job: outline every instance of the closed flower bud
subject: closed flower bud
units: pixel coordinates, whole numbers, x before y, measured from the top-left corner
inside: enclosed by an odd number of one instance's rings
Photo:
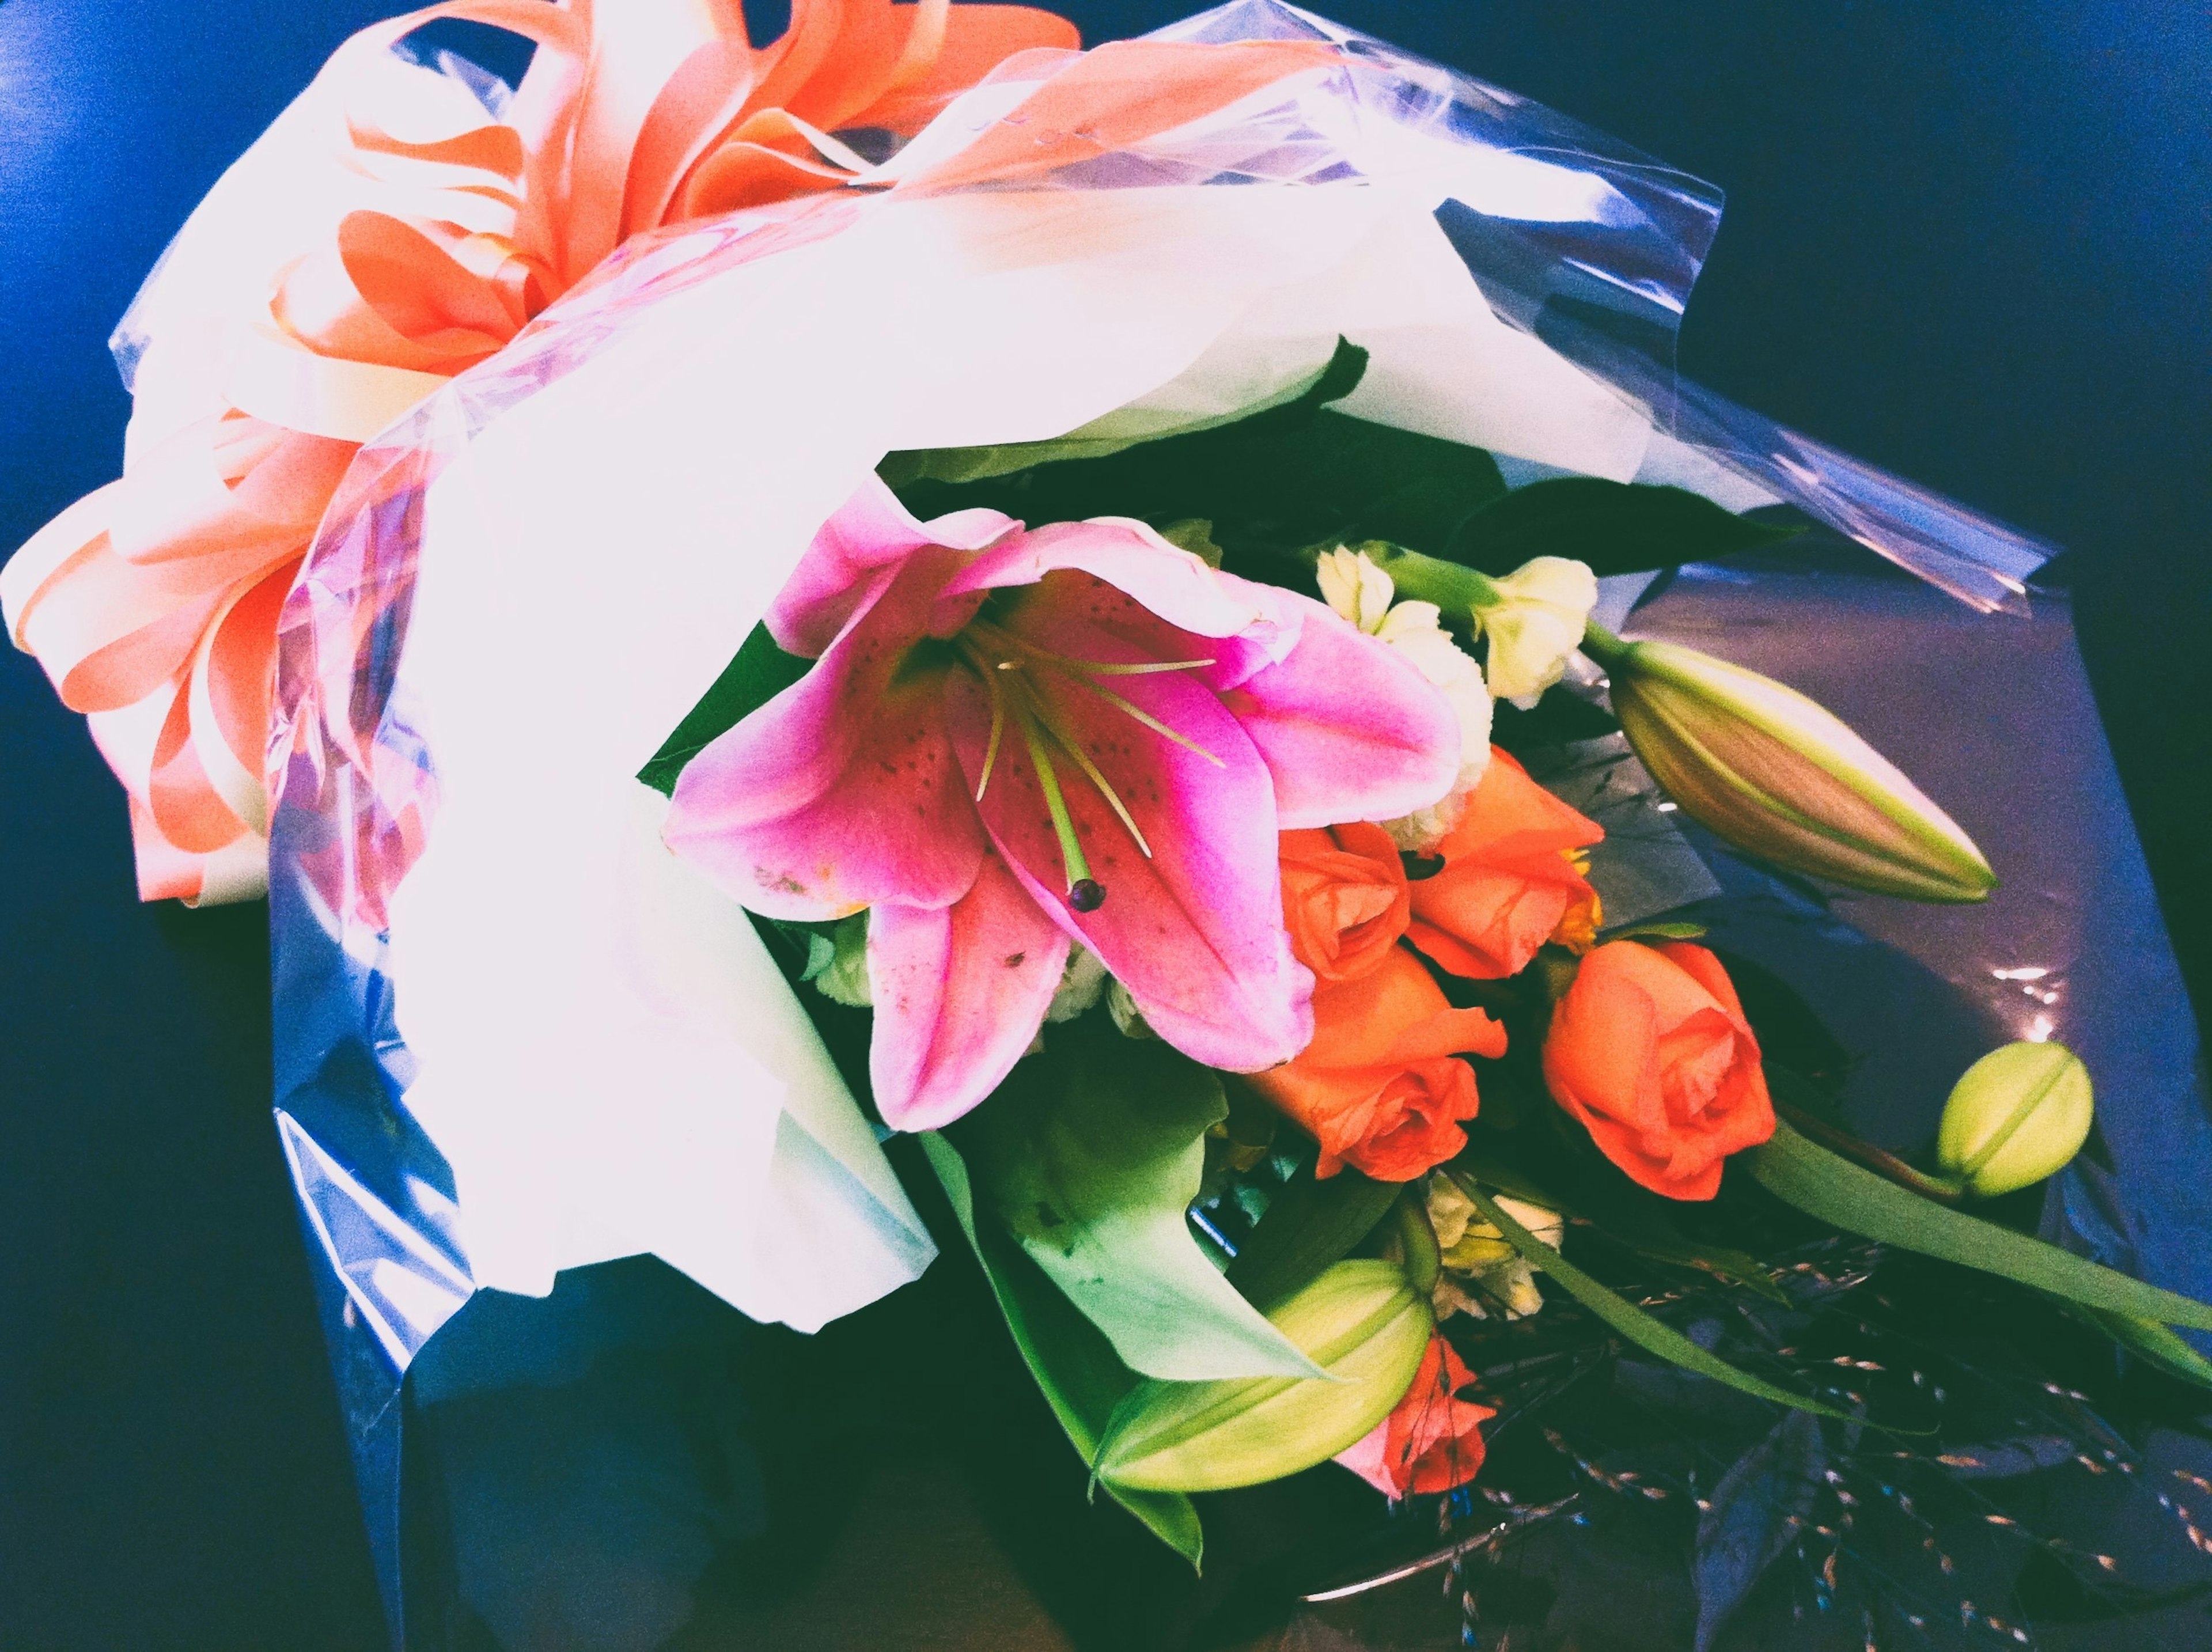
[[[2055,1042],[2015,1042],[1992,1051],[1970,1066],[1950,1093],[1939,1128],[1936,1155],[1942,1170],[1974,1196],[1990,1198],[2025,1187],[2053,1175],[2073,1159],[2087,1137],[2093,1117],[2092,1084],[2085,1065],[2068,1048]]]
[[[1268,1315],[1273,1323],[1329,1374],[1323,1378],[1255,1378],[1189,1382],[1146,1381],[1127,1401],[1096,1466],[1102,1479],[1126,1490],[1188,1491],[1224,1490],[1273,1480],[1322,1462],[1359,1442],[1393,1412],[1420,1367],[1434,1327],[1431,1310],[1396,1264],[1374,1258],[1338,1262]]]
[[[1971,902],[1984,899],[1996,881],[1984,857],[1966,833],[1897,769],[1826,709],[1778,682],[1698,652],[1674,645],[1601,637],[1594,627],[1588,647],[1610,672],[1613,707],[1636,754],[1682,809],[1724,839],[1784,867],[1874,892],[1931,902]]]
[[[1485,669],[1490,693],[1495,697],[1517,700],[1537,695],[1560,681],[1567,659],[1583,642],[1587,619],[1599,595],[1595,574],[1584,562],[1547,555],[1534,558],[1509,575],[1490,581],[1490,594],[1474,606],[1474,617],[1488,642]]]

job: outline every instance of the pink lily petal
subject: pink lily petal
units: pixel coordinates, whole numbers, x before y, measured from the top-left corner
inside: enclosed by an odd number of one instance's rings
[[[1457,719],[1447,701],[1402,655],[1366,636],[1321,604],[1297,599],[1306,610],[1297,645],[1280,663],[1265,666],[1223,696],[1269,767],[1283,830],[1395,817],[1436,803],[1455,783],[1461,757]]]
[[[1035,1037],[1063,974],[1071,944],[994,853],[987,850],[972,889],[951,908],[927,908],[886,903],[871,909],[867,955],[875,1019],[870,1053],[871,1086],[884,1123],[904,1132],[938,1128],[966,1113],[998,1087]]]
[[[1231,687],[1265,665],[1286,657],[1297,642],[1304,607],[1315,607],[1277,590],[1217,572],[1192,553],[1170,544],[1146,524],[1128,519],[1104,518],[1086,521],[1054,524],[1009,538],[979,556],[946,587],[946,595],[1039,583],[1048,573],[1065,569],[1088,573],[1127,598],[1097,616],[1149,650],[1177,630],[1206,639],[1211,646],[1170,658],[1212,658],[1217,663],[1206,679],[1217,687]]]
[[[976,551],[1005,536],[1019,524],[995,511],[974,509],[954,513],[924,525],[913,517],[880,479],[873,476],[819,531],[765,616],[766,628],[785,651],[809,657],[820,657],[865,602],[872,574],[931,546]]]
[[[939,663],[906,669],[957,550],[914,554],[901,568],[875,574],[852,622],[805,677],[714,741],[682,771],[663,839],[747,908],[772,917],[817,920],[882,902],[941,908],[959,898],[974,884],[986,840],[945,730],[941,689],[950,667]]]
[[[1079,914],[1066,906],[1067,874],[1035,768],[1018,729],[1007,727],[979,809],[988,831],[1032,896],[1065,930],[1081,938],[1123,983],[1159,1035],[1199,1060],[1229,1070],[1255,1071],[1291,1058],[1311,1036],[1310,975],[1291,957],[1281,916],[1272,786],[1264,764],[1218,697],[1186,672],[1103,677],[1097,682],[1220,760],[1219,763],[1148,728],[1083,684],[1082,677],[1030,665],[1021,674],[1119,794],[1154,852],[1149,859],[1078,762],[1055,748],[1052,759],[1080,843],[1108,897],[1097,910]],[[1146,654],[1092,616],[1102,604],[1113,612],[1121,595],[1085,574],[1062,572],[1022,597],[1001,622],[1024,643],[1075,659],[1136,664]],[[962,763],[979,779],[992,715],[988,693],[971,675],[948,678],[946,704]],[[1183,636],[1167,658],[1187,658],[1198,640]]]

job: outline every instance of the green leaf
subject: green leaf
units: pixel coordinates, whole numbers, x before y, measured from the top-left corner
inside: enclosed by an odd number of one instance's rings
[[[1633,938],[1688,941],[1699,939],[1708,933],[1707,926],[1696,922],[1654,920],[1632,924],[1620,929],[1605,931],[1605,938],[1607,942]]]
[[[967,1166],[957,1151],[939,1134],[922,1134],[921,1143],[985,1272],[1017,1346],[1073,1445],[1087,1465],[1095,1461],[1117,1406],[1137,1388],[1139,1380],[1117,1356],[1107,1340],[996,1224],[978,1222]],[[1197,1569],[1202,1555],[1202,1534],[1197,1514],[1188,1497],[1177,1493],[1135,1491],[1106,1485],[1109,1494]]]
[[[2207,1388],[2212,1388],[2212,1363],[2175,1332],[2156,1321],[2116,1311],[2084,1309],[2081,1312],[2122,1345],[2168,1374]]]
[[[1695,1239],[1637,1206],[1626,1203],[1607,1211],[1602,1218],[1592,1218],[1594,1227],[1607,1238],[1646,1259],[1694,1269],[1726,1278],[1776,1303],[1787,1303],[1790,1298],[1774,1280],[1771,1271],[1747,1252]]]
[[[1692,1237],[1676,1227],[1643,1191],[1627,1184],[1609,1164],[1554,1166],[1571,1178],[1565,1196],[1531,1179],[1479,1145],[1470,1145],[1446,1169],[1464,1187],[1468,1175],[1499,1193],[1585,1221],[1599,1236],[1636,1255],[1670,1265],[1690,1267],[1737,1283],[1772,1301],[1785,1303],[1789,1300],[1765,1267],[1747,1252]],[[1610,1185],[1595,1185],[1592,1175],[1605,1178]]]
[[[1378,538],[1414,547],[1442,547],[1473,513],[1505,495],[1504,478],[1486,451],[1350,417],[1323,406],[1356,386],[1367,358],[1357,346],[1340,340],[1335,357],[1304,394],[1224,424],[1149,440],[1106,454],[1040,463],[1009,475],[982,476],[999,459],[970,455],[893,456],[881,471],[910,510],[925,518],[971,506],[994,507],[1034,525],[1109,514],[1139,517],[1158,527],[1181,520],[1203,519],[1236,569],[1311,591],[1312,572],[1294,553],[1324,543]]]
[[[1569,1218],[1579,1214],[1576,1205],[1492,1152],[1484,1151],[1480,1145],[1471,1145],[1444,1168],[1464,1187],[1470,1175],[1498,1192],[1527,1203],[1540,1206]],[[1486,1091],[1497,1082],[1485,1074]],[[1486,1106],[1490,1097],[1486,1094],[1484,1100]]]
[[[2212,1305],[2148,1285],[2043,1242],[1929,1200],[1812,1142],[1779,1121],[1772,1139],[1743,1156],[1753,1175],[1777,1197],[1816,1219],[1872,1239],[2025,1284],[2090,1309],[2201,1330],[2212,1330]]]
[[[1631,1342],[1681,1367],[1772,1403],[1846,1421],[1866,1420],[1746,1373],[1713,1354],[1565,1261],[1562,1255],[1516,1221],[1468,1175],[1455,1175],[1455,1179],[1482,1214],[1534,1266],[1553,1278],[1592,1314]]]
[[[1444,552],[1451,559],[1493,574],[1504,574],[1539,555],[1556,556],[1584,562],[1600,576],[1661,568],[1763,546],[1793,537],[1803,529],[1735,514],[1697,494],[1679,488],[1622,483],[1590,477],[1561,477],[1532,483],[1510,492],[1463,523]]]
[[[1397,1185],[1376,1181],[1349,1168],[1328,1179],[1318,1179],[1307,1167],[1278,1192],[1226,1272],[1228,1281],[1262,1309],[1271,1309],[1306,1286],[1331,1265],[1348,1255],[1378,1224],[1401,1191]]]
[[[998,1092],[949,1133],[969,1163],[977,1192],[1034,1261],[1108,1338],[1127,1365],[1150,1376],[1177,1381],[1267,1376],[1315,1376],[1315,1365],[1221,1274],[1189,1230],[1186,1212],[1200,1190],[1207,1132],[1228,1114],[1219,1076],[1159,1041],[1122,1038],[1104,1017],[1088,1016],[1053,1029],[1042,1054],[1022,1060]]]
[[[784,652],[763,625],[757,625],[719,677],[640,772],[637,778],[665,795],[672,794],[683,768],[708,744],[805,676],[814,662]]]
[[[1152,428],[1134,428],[1124,415],[1111,415],[1066,436],[1042,440],[975,447],[892,452],[878,466],[878,475],[896,492],[922,483],[966,483],[985,481],[1048,464],[1108,458],[1145,442],[1170,440],[1254,420],[1262,414],[1279,411],[1292,416],[1350,393],[1364,374],[1369,353],[1340,338],[1330,359],[1307,380],[1275,397],[1231,413]]]

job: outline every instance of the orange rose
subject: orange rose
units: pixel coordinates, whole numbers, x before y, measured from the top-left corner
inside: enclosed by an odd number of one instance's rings
[[[1468,979],[1499,979],[1519,973],[1547,940],[1558,940],[1580,951],[1589,947],[1599,917],[1598,898],[1584,876],[1587,847],[1602,840],[1602,829],[1537,785],[1512,757],[1496,748],[1459,824],[1438,847],[1446,865],[1434,876],[1411,884],[1410,940],[1446,971]]]
[[[1385,831],[1373,824],[1354,823],[1328,829],[1290,830],[1280,834],[1279,848],[1285,916],[1294,954],[1324,984],[1339,983],[1368,974],[1381,965],[1409,922],[1409,887],[1395,844]]]
[[[1601,945],[1583,962],[1572,986],[1556,1007],[1543,1052],[1543,1071],[1553,1096],[1587,1128],[1606,1157],[1641,1185],[1673,1199],[1706,1200],[1717,1193],[1727,1155],[1769,1139],[1776,1125],[1757,1044],[1727,973],[1709,950],[1680,942],[1650,946],[1624,941]]]
[[[1478,1425],[1495,1415],[1495,1409],[1455,1397],[1459,1389],[1473,1381],[1473,1374],[1442,1336],[1433,1336],[1413,1382],[1394,1411],[1370,1433],[1334,1459],[1391,1497],[1443,1493],[1474,1480],[1485,1459],[1485,1445]]]
[[[1316,1032],[1306,1049],[1289,1063],[1249,1076],[1249,1082],[1320,1142],[1316,1175],[1333,1175],[1346,1163],[1380,1181],[1407,1181],[1459,1152],[1467,1140],[1459,1123],[1476,1115],[1478,1097],[1473,1069],[1456,1054],[1504,1054],[1505,1030],[1481,1010],[1454,1010],[1418,960],[1402,948],[1392,947],[1370,974],[1316,990],[1313,1000]]]

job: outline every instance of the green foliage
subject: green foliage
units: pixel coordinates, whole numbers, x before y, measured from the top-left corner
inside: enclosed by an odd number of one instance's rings
[[[1600,577],[1662,568],[1772,544],[1803,531],[1800,525],[1782,525],[1735,514],[1695,493],[1673,487],[1623,483],[1592,477],[1563,477],[1531,483],[1504,495],[1463,522],[1441,554],[1485,572],[1503,575],[1537,556],[1561,556],[1583,562]]]
[[[1582,1130],[1546,1100],[1542,1129],[1518,1133],[1509,1149],[1488,1131],[1478,1131],[1473,1143],[1447,1169],[1464,1186],[1470,1176],[1489,1188],[1583,1221],[1594,1236],[1647,1261],[1692,1269],[1743,1286],[1775,1303],[1788,1301],[1765,1266],[1744,1250],[1686,1231],[1674,1218],[1678,1207],[1632,1182],[1598,1153]]]
[[[1018,1348],[1069,1439],[1086,1463],[1095,1462],[1116,1409],[1139,1382],[1104,1336],[1055,1286],[1003,1230],[988,1220],[979,1221],[967,1169],[960,1153],[939,1135],[922,1136],[924,1150],[985,1272]],[[1202,1535],[1196,1511],[1187,1497],[1174,1493],[1127,1491],[1107,1482],[1108,1493],[1196,1568],[1202,1556]]]
[[[1535,1267],[1553,1278],[1583,1307],[1630,1342],[1679,1366],[1768,1401],[1842,1420],[1864,1420],[1806,1396],[1754,1376],[1726,1362],[1569,1263],[1559,1254],[1517,1222],[1467,1175],[1455,1178],[1484,1217]]]
[[[783,652],[763,626],[757,625],[712,686],[640,772],[638,779],[665,795],[672,795],[682,768],[712,741],[804,677],[813,661]]]
[[[1782,1122],[1771,1140],[1742,1156],[1752,1174],[1769,1192],[1820,1222],[1883,1242],[2027,1285],[2100,1313],[2124,1315],[2158,1324],[2212,1331],[2212,1306],[2130,1278],[2043,1242],[1932,1201],[1821,1147]]]
[[[1317,1370],[1212,1263],[1188,1227],[1186,1212],[1200,1189],[1207,1133],[1229,1111],[1219,1076],[1159,1041],[1122,1038],[1103,1016],[1090,1015],[1051,1030],[1043,1053],[1024,1060],[990,1099],[946,1133],[966,1160],[979,1202],[997,1216],[1030,1258],[1108,1338],[1129,1367],[1169,1381],[1265,1376],[1314,1376]]]
[[[1319,1180],[1307,1166],[1278,1193],[1227,1272],[1229,1281],[1262,1309],[1271,1309],[1307,1286],[1328,1266],[1351,1254],[1388,1213],[1401,1191],[1397,1185],[1376,1181],[1347,1167],[1331,1178]]]
[[[2175,1332],[2157,1321],[2117,1311],[2083,1309],[2083,1315],[2124,1347],[2167,1374],[2200,1387],[2212,1389],[2212,1363]]]

